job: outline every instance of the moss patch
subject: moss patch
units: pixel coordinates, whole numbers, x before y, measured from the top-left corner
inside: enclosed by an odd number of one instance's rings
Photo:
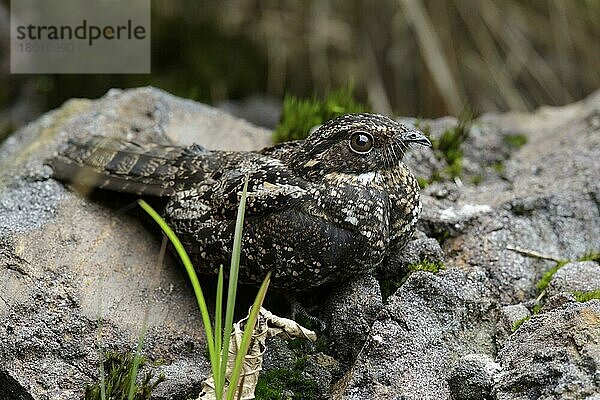
[[[594,261],[600,263],[600,251],[591,251],[584,254],[584,255],[577,259],[579,261]]]
[[[413,264],[409,265],[408,269],[412,272],[419,271],[424,271],[433,273],[437,273],[440,271],[446,269],[443,263],[439,261],[431,261],[425,260],[418,263]]]
[[[509,134],[511,135],[506,135],[504,138],[504,142],[512,148],[514,149],[518,149],[520,148],[527,143],[528,140],[526,136],[522,134]]]
[[[540,280],[537,284],[538,293],[540,293],[539,301],[533,308],[532,312],[535,314],[539,313],[544,303],[543,299],[545,290],[548,286],[554,274],[561,268],[567,264],[574,261],[589,261],[600,262],[600,251],[595,250],[587,252],[574,260],[563,260],[557,261],[555,266],[545,272]],[[583,302],[600,297],[600,290],[596,291],[586,292],[573,292],[578,301]]]
[[[305,377],[304,370],[306,367],[307,357],[299,358],[292,369],[288,369],[278,368],[269,370],[260,375],[255,391],[255,398],[258,400],[300,400],[305,399],[310,400],[319,398],[316,382]]]
[[[573,293],[573,294],[578,302],[584,302],[589,301],[595,299],[600,299],[600,289],[591,291],[585,292],[578,291],[574,292]]]
[[[448,164],[446,170],[451,177],[455,177],[460,175],[462,171],[462,162],[463,154],[462,145],[467,138],[472,117],[468,114],[463,113],[460,118],[456,126],[445,131],[439,139],[434,141],[433,146],[435,152],[436,150]]]
[[[484,178],[482,175],[475,175],[470,178],[470,181],[473,185],[477,186],[481,184],[483,182]]]
[[[111,352],[107,352],[103,363],[105,374],[106,399],[115,400],[123,400],[128,399],[129,390],[133,376],[135,354],[129,353]],[[134,400],[146,400],[150,399],[151,393],[165,378],[162,374],[155,378],[153,372],[147,372],[138,383],[135,384],[135,391]],[[85,387],[84,400],[101,400],[101,383],[99,382]],[[144,357],[140,357],[139,362],[139,369],[148,362]]]
[[[514,332],[524,323],[530,319],[530,316],[526,316],[526,317],[520,319],[514,322],[511,328],[511,331]]]
[[[538,281],[537,286],[538,292],[540,293],[544,291],[546,289],[550,282],[554,274],[561,268],[565,265],[571,261],[569,260],[564,260],[557,262],[555,266],[554,266],[543,274],[542,278]]]
[[[302,99],[290,95],[286,95],[283,102],[283,110],[279,125],[275,129],[273,138],[275,143],[303,139],[309,135],[311,128],[324,122],[332,118],[345,114],[351,113],[370,112],[370,107],[355,100],[351,87],[346,87],[328,93],[322,101],[315,97],[308,99]]]

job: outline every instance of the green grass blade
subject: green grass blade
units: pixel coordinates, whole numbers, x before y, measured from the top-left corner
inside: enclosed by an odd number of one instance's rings
[[[147,315],[146,315],[140,334],[137,345],[136,352],[134,358],[132,367],[130,373],[130,378],[128,396],[128,400],[133,400],[136,394],[137,389],[136,380],[138,372],[140,361],[141,355],[141,351],[147,329]]]
[[[217,351],[220,351],[222,347],[222,312],[223,290],[224,285],[223,270],[223,266],[220,264],[217,284],[217,288],[215,304],[215,347]],[[224,377],[219,374],[213,376],[214,380],[215,388],[222,388],[224,384]],[[218,371],[221,371],[221,358],[220,355],[216,357],[217,364],[214,368]]]
[[[223,338],[221,365],[220,373],[223,378],[222,382],[224,385],[229,353],[229,345],[233,324],[234,313],[239,271],[239,265],[241,253],[241,245],[243,233],[243,225],[248,184],[248,177],[246,177],[244,183],[237,215],[234,237],[232,254],[230,267],[226,311]],[[217,392],[217,398],[222,397],[223,389],[222,385]]]
[[[218,365],[217,357],[219,357],[218,350],[216,352],[210,317],[203,293],[197,276],[188,255],[180,241],[172,230],[151,206],[143,200],[139,199],[138,203],[156,222],[167,236],[176,250],[187,272],[193,287],[194,292],[200,309],[206,336],[213,375],[214,377],[219,371],[215,370],[215,366]]]
[[[269,272],[265,278],[257,294],[244,330],[240,346],[237,353],[227,393],[227,400],[232,400],[237,388],[245,357],[249,348],[250,342],[260,309],[263,303],[270,281],[271,272]]]

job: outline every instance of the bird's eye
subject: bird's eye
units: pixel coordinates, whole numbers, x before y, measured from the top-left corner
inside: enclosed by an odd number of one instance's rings
[[[351,150],[357,153],[361,154],[365,154],[371,151],[374,143],[374,139],[372,135],[366,132],[361,131],[353,133],[350,139],[350,146]]]

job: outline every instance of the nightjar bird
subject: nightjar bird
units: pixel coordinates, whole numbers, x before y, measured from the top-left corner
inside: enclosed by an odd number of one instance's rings
[[[95,187],[145,196],[165,197],[167,201],[162,214],[182,242],[200,273],[215,273],[220,264],[227,265],[231,255],[236,214],[245,177],[249,178],[240,273],[240,280],[246,283],[261,282],[268,270],[272,271],[272,286],[294,291],[304,291],[329,282],[340,282],[355,275],[371,271],[393,253],[400,252],[413,233],[421,208],[418,182],[402,161],[405,150],[412,144],[431,145],[428,139],[419,132],[381,115],[367,113],[346,115],[327,121],[304,140],[284,143],[255,152],[211,151],[197,145],[182,147],[132,142],[120,139],[96,136],[72,139],[50,163],[56,178]]]

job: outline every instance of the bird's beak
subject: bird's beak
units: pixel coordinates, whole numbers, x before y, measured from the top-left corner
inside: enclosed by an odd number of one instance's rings
[[[429,139],[422,134],[421,132],[415,130],[402,133],[401,138],[404,142],[407,142],[419,144],[423,146],[431,147],[432,145]]]

